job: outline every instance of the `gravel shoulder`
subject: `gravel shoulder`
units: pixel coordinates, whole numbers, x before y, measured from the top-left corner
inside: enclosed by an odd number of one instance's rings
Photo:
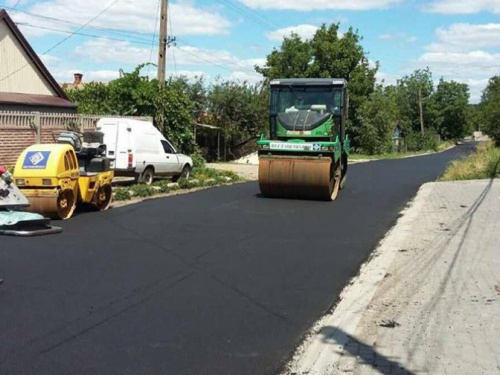
[[[415,199],[362,268],[359,274],[342,292],[340,301],[332,311],[316,324],[285,370],[286,374],[304,375],[351,374],[496,374],[500,373],[500,254],[500,179],[475,181],[430,183],[423,185]]]

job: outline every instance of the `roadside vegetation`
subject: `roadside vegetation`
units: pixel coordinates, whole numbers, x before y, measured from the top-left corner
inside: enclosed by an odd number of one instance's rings
[[[500,148],[496,147],[493,141],[481,143],[477,148],[477,152],[461,160],[455,161],[448,168],[440,180],[445,181],[483,179],[500,178]]]
[[[475,119],[480,129],[490,136],[492,140],[481,144],[477,148],[477,152],[462,160],[453,162],[446,171],[441,179],[443,181],[460,180],[483,179],[500,178],[500,76],[496,76],[491,78],[482,96],[481,102],[475,107]]]
[[[422,155],[427,154],[431,152],[440,152],[445,150],[457,144],[453,141],[443,141],[438,144],[435,148],[429,150],[425,150],[412,152],[397,152],[378,154],[366,154],[354,153],[349,155],[349,159],[354,160],[373,160],[392,159],[396,159],[409,157]]]
[[[480,129],[496,140],[500,139],[500,77],[493,77],[483,95],[481,104],[469,105],[470,94],[468,85],[451,80],[436,79],[428,67],[398,78],[393,85],[375,81],[379,66],[378,62],[371,62],[361,43],[362,35],[352,28],[341,34],[338,24],[323,24],[310,39],[304,40],[297,34],[292,33],[284,38],[281,46],[268,53],[264,66],[255,66],[255,70],[263,76],[261,83],[253,84],[246,81],[217,79],[207,82],[203,76],[192,79],[185,77],[169,78],[162,87],[148,74],[155,65],[141,64],[132,72],[120,71],[120,77],[108,84],[89,82],[81,89],[67,91],[69,97],[79,105],[78,109],[81,113],[97,115],[127,115],[152,116],[155,124],[180,151],[200,161],[230,161],[243,155],[241,145],[268,132],[269,104],[269,81],[276,78],[321,78],[332,77],[348,79],[350,101],[347,131],[351,138],[353,158],[393,158],[419,154],[423,152],[438,151]],[[213,126],[195,128],[193,124],[203,124]],[[395,140],[399,136],[401,141],[396,145]],[[245,149],[245,154],[256,150]]]
[[[161,195],[165,195],[176,192],[187,191],[191,189],[218,186],[230,184],[243,181],[245,180],[235,173],[230,171],[221,171],[201,166],[193,168],[190,179],[180,179],[176,184],[167,179],[162,179],[155,182],[151,185],[140,184],[136,184],[125,186],[113,186],[113,197],[114,201],[128,201],[134,198],[144,198]]]

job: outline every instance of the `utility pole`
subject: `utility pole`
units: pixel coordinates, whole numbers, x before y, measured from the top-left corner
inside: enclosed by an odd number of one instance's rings
[[[160,87],[163,87],[165,83],[166,57],[167,37],[167,24],[168,4],[168,0],[161,0],[160,28],[159,46],[158,57],[158,68],[157,77]]]
[[[421,89],[420,87],[418,92],[419,98],[419,103],[420,119],[421,131],[423,135],[424,133],[424,124],[423,111],[422,98],[422,94]]]

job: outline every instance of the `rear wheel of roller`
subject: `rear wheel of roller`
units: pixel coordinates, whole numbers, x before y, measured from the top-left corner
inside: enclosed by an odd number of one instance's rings
[[[96,195],[94,201],[95,206],[100,210],[106,210],[110,206],[112,199],[112,189],[111,185],[107,184],[107,185],[102,186],[97,190]]]

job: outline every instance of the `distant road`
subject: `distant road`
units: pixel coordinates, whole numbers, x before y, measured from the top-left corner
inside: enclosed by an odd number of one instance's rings
[[[291,354],[308,328],[330,308],[343,288],[398,217],[399,212],[414,195],[422,183],[435,180],[442,173],[449,162],[472,151],[473,144],[466,144],[443,153],[407,159],[379,161],[352,165],[348,173],[348,186],[334,203],[259,198],[258,183],[252,182],[222,187],[150,201],[98,213],[83,213],[65,222],[57,222],[65,229],[61,235],[24,239],[7,237],[0,238],[0,271],[6,280],[0,289],[0,374],[73,374],[173,374],[254,375],[275,373]]]

